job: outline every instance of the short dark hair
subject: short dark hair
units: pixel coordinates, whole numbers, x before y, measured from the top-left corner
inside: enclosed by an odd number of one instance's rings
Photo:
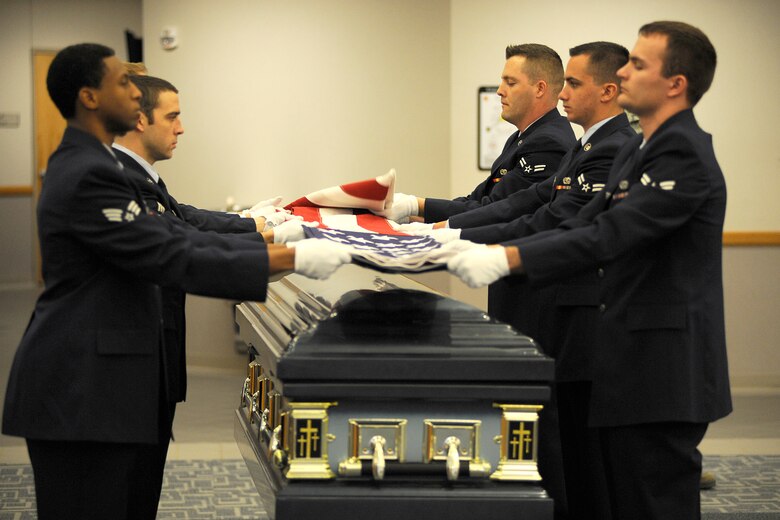
[[[691,106],[695,106],[704,94],[710,87],[714,76],[717,60],[716,51],[707,36],[699,29],[683,22],[669,21],[656,21],[640,27],[639,34],[643,36],[654,34],[659,34],[667,36],[667,47],[664,59],[664,67],[662,72],[666,78],[679,74],[685,76],[688,82],[687,97]]]
[[[140,102],[141,108],[141,112],[145,114],[150,124],[154,123],[153,112],[157,105],[160,93],[166,91],[179,92],[174,85],[163,79],[151,76],[137,75],[131,75],[130,79],[138,88],[141,92],[141,98]]]
[[[570,57],[585,55],[588,57],[588,72],[593,76],[597,83],[614,83],[620,86],[620,79],[617,75],[617,71],[627,63],[629,58],[629,51],[624,47],[616,43],[600,41],[577,45],[568,50]]]
[[[48,93],[61,114],[66,119],[70,119],[75,116],[78,93],[82,87],[99,88],[106,71],[104,59],[115,54],[112,49],[103,45],[91,43],[83,43],[66,47],[57,53],[48,70],[46,81]]]
[[[557,96],[563,87],[564,77],[563,66],[562,61],[558,53],[549,47],[541,44],[527,43],[528,44],[510,45],[506,47],[506,59],[516,56],[522,56],[526,60],[523,70],[530,80],[534,82],[540,80],[544,80]]]

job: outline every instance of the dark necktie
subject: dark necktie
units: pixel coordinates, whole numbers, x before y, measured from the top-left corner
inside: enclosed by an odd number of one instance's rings
[[[162,178],[158,176],[158,180],[157,184],[161,191],[164,197],[164,201],[166,206],[168,210],[173,212],[173,214],[180,218],[181,218],[179,209],[177,204],[173,200],[169,193],[165,184]]]

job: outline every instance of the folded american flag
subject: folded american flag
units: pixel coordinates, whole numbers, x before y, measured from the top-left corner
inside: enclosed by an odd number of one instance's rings
[[[284,208],[288,210],[298,207],[320,207],[365,209],[379,212],[392,204],[396,174],[395,170],[391,169],[388,173],[375,178],[327,188],[313,192],[292,202]]]
[[[402,234],[393,235],[355,231],[351,230],[310,227],[305,227],[304,231],[307,238],[323,238],[349,246],[352,250],[353,259],[357,262],[381,271],[396,272],[419,272],[445,268],[448,257],[442,259],[437,253],[441,247],[440,243],[428,236],[413,236]]]
[[[367,210],[379,211],[392,204],[396,171],[391,169],[387,174],[371,179],[329,188],[311,193],[285,206],[294,215],[302,217],[305,222],[317,222],[318,227],[304,227],[306,238],[324,238],[350,246],[354,261],[377,270],[389,272],[419,272],[444,268],[449,257],[456,253],[443,248],[440,243],[428,236],[411,236],[396,230],[396,224]]]

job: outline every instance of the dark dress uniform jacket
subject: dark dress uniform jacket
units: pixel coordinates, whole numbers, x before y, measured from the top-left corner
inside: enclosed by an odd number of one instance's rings
[[[462,229],[461,238],[481,243],[498,243],[554,228],[564,220],[572,217],[597,193],[603,189],[616,154],[626,141],[636,135],[632,129],[625,114],[621,114],[611,119],[595,132],[586,143],[576,145],[568,151],[554,174],[528,188],[511,194],[502,200],[467,212],[452,216],[449,220],[449,227]]]
[[[228,234],[236,234],[238,238],[263,242],[262,236],[256,232],[255,220],[221,212],[204,210],[180,203],[169,193],[163,181],[155,182],[145,169],[131,156],[115,148],[114,153],[125,168],[125,172],[131,180],[136,183],[149,209],[161,214],[170,219],[176,224],[186,223],[185,227],[191,226],[192,230],[211,231]],[[180,402],[186,399],[187,374],[186,369],[186,326],[185,307],[186,293],[177,287],[162,286],[162,294],[165,362],[168,386],[166,398],[168,402]],[[242,243],[237,243],[236,247],[241,247]]]
[[[160,216],[147,213],[140,192],[131,185],[111,151],[91,135],[69,126],[58,149],[52,155],[38,206],[38,225],[45,285],[17,351],[10,374],[3,416],[3,434],[46,440],[157,443],[160,394],[162,316],[159,284],[164,283],[198,294],[239,299],[264,300],[268,276],[268,251],[261,243],[252,248],[236,248],[227,240],[218,248],[212,238],[181,229]]]
[[[603,124],[582,146],[578,145],[567,154],[555,175],[544,181],[493,204],[450,218],[450,226],[455,227],[472,222],[495,222],[499,223],[462,229],[461,238],[482,243],[498,243],[531,235],[537,232],[552,229],[566,219],[574,217],[582,207],[603,189],[615,157],[622,146],[636,135],[624,113]],[[556,359],[556,381],[581,381],[590,379],[589,362],[593,345],[592,335],[585,334],[581,325],[588,326],[597,312],[598,303],[590,302],[594,282],[587,277],[579,276],[554,285],[540,288],[531,288],[523,277],[506,277],[491,285],[488,294],[488,311],[490,315],[513,326],[536,340],[544,352]]]
[[[500,155],[493,164],[490,175],[468,195],[450,200],[429,198],[425,200],[425,222],[435,222],[445,220],[451,216],[501,200],[518,191],[523,190],[548,177],[557,170],[562,158],[574,145],[576,141],[571,125],[555,108],[530,125],[522,134],[516,132],[509,137]]]
[[[562,275],[593,274],[598,278],[599,317],[593,324],[597,340],[593,366],[590,425],[598,427],[669,421],[707,423],[729,414],[731,410],[724,328],[722,274],[722,231],[726,205],[726,185],[713,151],[711,136],[700,129],[691,110],[682,111],[663,123],[641,150],[639,136],[622,148],[611,170],[607,186],[572,219],[565,221],[559,228],[516,241],[530,283],[545,284],[557,281]]]

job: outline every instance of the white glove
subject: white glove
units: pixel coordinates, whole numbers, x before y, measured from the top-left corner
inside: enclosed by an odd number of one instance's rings
[[[395,192],[391,207],[380,211],[374,211],[375,214],[400,223],[408,222],[408,217],[418,215],[418,201],[416,196]]]
[[[488,247],[486,244],[478,243],[473,242],[468,240],[458,239],[449,242],[443,245],[440,249],[445,251],[452,252],[459,252],[468,251],[474,249],[482,249]]]
[[[461,229],[442,228],[440,229],[433,229],[425,233],[424,234],[433,238],[438,242],[445,244],[460,239],[461,233]]]
[[[325,239],[311,239],[301,240],[293,246],[295,250],[294,268],[295,272],[314,279],[326,279],[342,265],[351,262],[350,247]]]
[[[411,222],[413,223],[408,223],[397,226],[396,230],[412,235],[423,235],[428,233],[426,232],[433,230],[434,223]]]
[[[266,223],[264,231],[267,231],[278,226],[283,223],[290,220],[303,220],[303,218],[299,216],[294,215],[289,212],[285,211],[278,211],[265,217],[266,219]]]
[[[314,222],[306,222],[301,219],[292,219],[284,222],[273,228],[273,239],[275,244],[299,241],[305,239],[304,226],[309,227],[316,227],[319,225]]]
[[[287,211],[275,206],[268,205],[266,206],[258,207],[254,207],[248,210],[245,210],[240,214],[245,217],[249,217],[253,218],[260,217],[268,218],[268,216],[273,215],[280,212],[285,212]]]
[[[504,247],[491,247],[477,248],[461,252],[447,262],[448,270],[457,276],[469,286],[473,288],[483,287],[494,282],[510,273],[509,266]]]
[[[466,240],[457,239],[442,245],[442,246],[428,253],[428,258],[430,262],[442,263],[446,262],[453,257],[463,251],[467,251],[473,249],[479,249],[489,247],[485,244],[476,243]]]
[[[277,196],[272,198],[260,201],[261,202],[256,203],[253,207],[248,210],[250,211],[256,211],[262,208],[270,206],[275,207],[280,206],[282,200],[282,196]]]

